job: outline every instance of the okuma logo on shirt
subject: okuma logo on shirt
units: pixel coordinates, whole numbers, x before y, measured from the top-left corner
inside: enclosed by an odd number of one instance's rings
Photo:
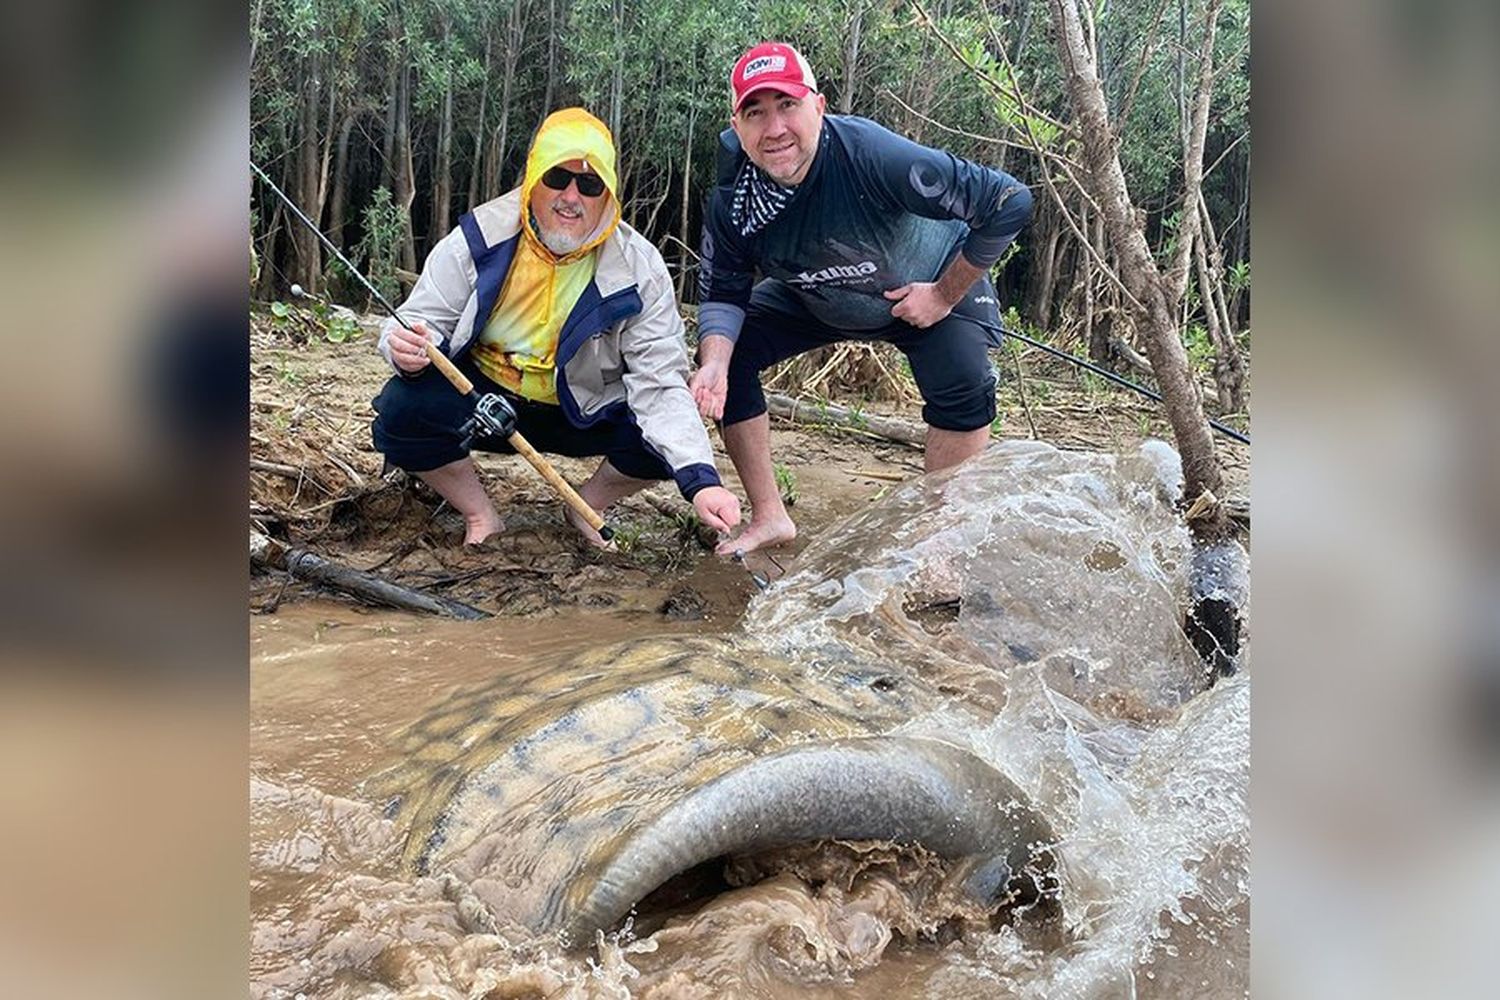
[[[803,285],[811,285],[865,277],[878,271],[877,265],[871,261],[864,261],[857,264],[847,265],[835,265],[812,272],[803,271],[789,280],[792,284]]]

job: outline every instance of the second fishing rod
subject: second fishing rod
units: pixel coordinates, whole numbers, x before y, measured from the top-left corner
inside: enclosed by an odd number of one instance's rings
[[[513,449],[529,462],[558,495],[606,541],[613,537],[614,531],[537,450],[516,430],[516,413],[507,400],[497,393],[480,394],[471,382],[439,348],[404,320],[386,299],[254,161],[249,164],[256,175],[345,267],[383,309],[404,328],[422,338],[428,358],[460,394],[470,399],[474,407],[473,414],[466,427],[466,444],[476,437],[494,436],[506,439]]]

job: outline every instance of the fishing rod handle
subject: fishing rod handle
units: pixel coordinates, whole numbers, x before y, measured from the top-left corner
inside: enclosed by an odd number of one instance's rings
[[[429,341],[426,341],[426,351],[430,360],[461,394],[466,396],[474,392],[473,384],[452,362],[438,347]]]
[[[609,540],[614,533],[601,516],[587,503],[540,453],[518,432],[512,432],[508,439],[512,447],[529,462],[575,512],[579,514],[604,540]]]

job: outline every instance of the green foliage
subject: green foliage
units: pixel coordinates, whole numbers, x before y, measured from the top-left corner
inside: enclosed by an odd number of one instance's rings
[[[774,468],[775,481],[783,503],[789,507],[795,504],[799,496],[798,489],[794,472],[787,466],[781,463],[775,463]]]
[[[1206,370],[1211,368],[1215,353],[1211,339],[1205,327],[1199,324],[1189,324],[1185,329],[1183,337],[1190,364],[1197,370]]]
[[[329,162],[331,190],[340,161],[348,194],[345,237],[359,245],[354,256],[388,296],[400,293],[394,274],[406,228],[415,233],[417,261],[427,253],[439,127],[445,96],[452,94],[452,213],[463,212],[470,178],[480,169],[505,113],[504,161],[494,166],[503,186],[516,179],[530,134],[545,113],[575,103],[616,124],[626,220],[644,229],[674,265],[680,254],[668,235],[698,244],[704,195],[713,176],[717,136],[729,123],[726,77],[733,59],[754,40],[779,37],[797,45],[810,59],[832,112],[844,105],[922,143],[1007,169],[1044,197],[1039,164],[1031,154],[991,142],[988,135],[1024,145],[1029,138],[1076,160],[1077,133],[1046,4],[959,0],[925,6],[962,55],[958,59],[913,19],[910,5],[857,0],[818,4],[803,0],[401,0],[267,0],[252,6],[251,155],[278,180],[296,176],[305,137]],[[1191,92],[1204,0],[1186,0],[1186,35],[1178,38],[1177,7],[1152,0],[1094,2],[1100,69],[1112,119],[1124,114],[1119,151],[1131,196],[1146,212],[1152,245],[1170,244],[1175,187],[1182,176],[1178,70],[1183,63]],[[1241,213],[1249,154],[1249,0],[1224,0],[1215,43],[1216,73],[1207,147],[1210,159],[1236,144],[1205,182],[1204,196],[1221,237]],[[409,85],[411,160],[416,173],[410,219],[392,197],[392,168],[401,151],[386,160],[388,95],[395,78]],[[258,191],[254,232],[264,268],[292,273],[284,213],[268,211],[267,193]],[[1028,295],[1032,284],[1016,276],[1036,255],[1029,230],[1008,261],[1006,283]],[[338,161],[335,138],[345,120],[353,122],[346,160]],[[860,28],[859,58],[846,66],[855,24]],[[1229,261],[1231,288],[1248,289],[1248,264],[1238,279]],[[1067,288],[1074,275],[1059,273],[1059,287]]]
[[[643,534],[643,527],[639,524],[632,522],[617,522],[611,524],[614,533],[612,540],[618,550],[623,553],[630,553],[635,551],[639,548]]]
[[[294,304],[283,301],[272,302],[269,309],[272,328],[279,332],[321,337],[331,343],[343,343],[359,339],[361,330],[353,316],[322,300],[314,300],[305,304]]]
[[[377,189],[363,214],[364,234],[354,251],[353,258],[355,264],[364,261],[365,275],[388,300],[394,301],[399,295],[399,283],[396,276],[404,233],[404,222],[399,208],[393,204],[389,190],[383,187]],[[330,263],[330,271],[341,274],[345,272],[343,266],[335,260]]]
[[[1248,290],[1250,283],[1250,261],[1240,261],[1229,267],[1226,276],[1229,290],[1231,294]]]

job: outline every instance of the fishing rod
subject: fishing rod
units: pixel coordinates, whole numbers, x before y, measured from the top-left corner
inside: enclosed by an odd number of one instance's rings
[[[476,436],[504,437],[517,453],[521,454],[565,502],[607,541],[613,537],[614,531],[556,470],[516,429],[516,414],[506,399],[498,393],[479,394],[472,383],[437,346],[406,322],[386,299],[257,164],[250,160],[250,167],[261,180],[349,271],[394,320],[423,340],[428,357],[459,393],[474,402],[473,416],[465,423],[463,447],[467,448]]]
[[[1133,390],[1158,402],[1162,402],[1162,395],[1093,363],[1041,342],[1028,336],[976,318],[966,317],[980,326],[1003,336],[1014,337],[1057,357],[1089,370],[1112,382]],[[1210,418],[1206,421],[1214,429],[1236,441],[1249,445],[1249,437]]]

